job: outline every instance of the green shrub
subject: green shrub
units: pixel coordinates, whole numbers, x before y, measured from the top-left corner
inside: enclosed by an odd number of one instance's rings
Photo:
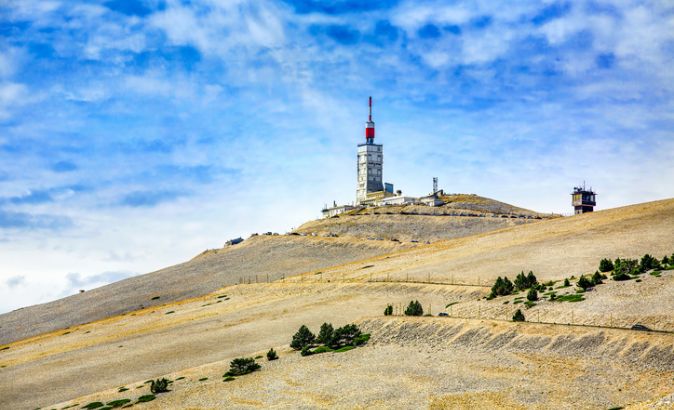
[[[517,310],[513,316],[512,319],[514,322],[523,322],[525,321],[525,317],[524,315],[520,309],[517,309]]]
[[[335,350],[333,349],[328,346],[319,346],[310,353],[314,354],[318,354],[322,353],[331,352]]]
[[[104,406],[105,405],[101,402],[91,402],[82,407],[83,409],[87,409],[90,410],[99,408]]]
[[[411,301],[405,311],[404,314],[408,316],[422,316],[423,314],[423,309],[421,304],[417,301]]]
[[[369,333],[367,334],[362,334],[353,339],[353,343],[355,346],[359,346],[364,344],[368,342],[370,338],[370,334]]]
[[[593,286],[593,282],[586,277],[587,276],[582,275],[579,279],[577,283],[577,286],[585,291],[589,288]]]
[[[309,356],[313,354],[314,353],[310,350],[310,346],[306,345],[308,346],[304,346],[301,351],[301,356]]]
[[[658,268],[660,267],[660,263],[657,258],[655,258],[649,254],[645,254],[641,259],[640,264],[640,268],[641,272],[645,272],[649,270]]]
[[[668,256],[666,254],[662,259],[661,263],[663,264],[661,265],[668,266],[670,264],[670,260]]]
[[[499,276],[492,287],[490,297],[493,298],[499,296],[504,296],[512,294],[514,290],[514,286],[512,282],[506,277],[502,278]]]
[[[316,339],[318,343],[324,344],[330,344],[333,338],[334,330],[333,326],[329,323],[323,323],[320,328],[318,336]]]
[[[334,352],[337,353],[345,352],[351,350],[355,348],[355,346],[351,345],[347,345],[335,350]]]
[[[163,379],[152,380],[150,384],[150,391],[154,394],[162,393],[164,392],[168,392],[169,390],[168,391],[169,380],[165,378],[161,378]]]
[[[523,271],[516,276],[516,277],[514,281],[514,285],[517,290],[519,291],[527,289],[529,287],[528,283],[527,278]]]
[[[131,402],[131,400],[129,399],[119,399],[117,400],[111,401],[106,404],[106,405],[111,407],[112,408],[116,408],[121,407]]]
[[[310,346],[315,340],[315,335],[304,325],[302,325],[293,337],[289,346],[295,350],[301,350],[305,347]]]
[[[152,394],[148,395],[145,395],[141,396],[137,399],[137,403],[142,403],[151,401],[156,399],[156,396]]]
[[[118,389],[118,393],[119,391],[120,393],[126,391],[130,390],[129,389],[125,387],[121,387]]]
[[[272,347],[266,354],[268,361],[278,360],[278,356],[277,354]]]
[[[605,258],[600,261],[599,267],[599,271],[604,272],[609,272],[613,270],[614,268],[613,262],[609,259]]]
[[[565,294],[567,295],[562,295],[556,298],[555,301],[564,302],[579,302],[584,300],[583,294]]]
[[[632,279],[632,278],[629,274],[623,273],[620,273],[612,275],[612,279],[616,281],[623,281]]]
[[[538,299],[538,294],[536,290],[534,289],[530,289],[527,295],[527,300],[530,301],[537,301]]]
[[[334,331],[332,339],[329,344],[333,349],[337,349],[343,346],[350,345],[354,345],[354,340],[360,336],[361,336],[361,332],[359,328],[354,324],[348,324],[344,326],[339,328]]]
[[[534,301],[527,300],[524,304],[527,308],[530,308],[537,305],[536,304]]]
[[[635,259],[623,259],[617,258],[614,263],[614,267],[613,276],[619,276],[623,277],[626,275],[634,275],[642,273],[640,263]]]
[[[256,362],[254,358],[245,358],[241,357],[235,359],[230,362],[230,368],[228,372],[223,376],[239,376],[251,373],[261,368],[261,366]]]
[[[603,279],[604,279],[603,275],[600,274],[599,271],[596,271],[593,275],[591,280],[593,284],[595,286],[603,283]]]
[[[565,287],[569,287],[570,286],[570,282],[568,278],[565,278],[564,280],[564,284],[563,286]]]
[[[385,316],[389,316],[393,314],[393,306],[389,304],[386,308],[385,307],[384,314]]]
[[[236,379],[237,378],[230,376],[226,376],[228,377],[224,377],[223,381],[226,382],[232,381]]]
[[[208,380],[208,377],[205,377],[198,379],[199,382]]]

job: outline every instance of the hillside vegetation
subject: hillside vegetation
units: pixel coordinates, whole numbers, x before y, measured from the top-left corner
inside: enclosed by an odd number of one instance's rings
[[[354,407],[507,408],[541,407],[608,408],[668,400],[674,389],[674,324],[671,313],[674,308],[674,270],[647,271],[628,281],[611,280],[581,293],[577,285],[579,274],[593,274],[602,258],[638,258],[647,253],[660,257],[674,253],[674,200],[665,200],[566,218],[556,218],[429,244],[414,244],[341,237],[263,236],[243,244],[205,253],[191,261],[154,274],[157,287],[166,271],[177,277],[170,290],[203,277],[201,271],[225,272],[223,266],[239,266],[240,272],[282,272],[296,268],[296,275],[269,283],[233,283],[208,294],[169,302],[163,296],[150,307],[0,345],[0,407],[18,409],[81,407],[88,403],[133,402],[138,409],[285,407],[314,408]],[[288,347],[293,335],[303,324],[316,332],[325,321],[338,328],[353,322],[372,337],[357,349],[304,356]],[[495,278],[533,270],[540,282],[555,281],[540,291],[539,299],[525,306],[527,291],[488,299]],[[223,376],[234,358],[257,358],[262,369],[230,381]],[[145,380],[172,380],[168,391],[141,403],[150,392]],[[409,302],[417,300],[427,317],[401,316]],[[561,295],[580,296],[561,301],[550,300],[549,286]],[[513,313],[521,308],[526,322],[512,323]],[[17,321],[2,323],[2,331],[21,328]],[[279,355],[276,361],[263,360],[272,347]],[[563,281],[576,276],[566,287]],[[358,250],[367,254],[354,258]],[[104,298],[99,302],[115,304]]]

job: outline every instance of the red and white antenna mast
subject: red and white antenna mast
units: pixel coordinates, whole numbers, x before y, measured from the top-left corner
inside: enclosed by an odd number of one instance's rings
[[[370,95],[369,100],[369,113],[368,120],[366,124],[365,137],[366,135],[366,143],[371,145],[374,141],[375,133],[375,125],[373,121],[372,120],[372,98]]]

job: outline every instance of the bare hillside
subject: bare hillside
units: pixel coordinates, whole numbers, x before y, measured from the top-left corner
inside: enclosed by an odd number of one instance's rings
[[[405,280],[490,285],[497,276],[507,275],[512,279],[518,272],[533,270],[540,279],[561,279],[568,276],[595,272],[600,259],[606,257],[612,258],[623,257],[636,258],[648,253],[660,257],[671,254],[674,250],[674,198],[569,217],[558,218],[435,243],[405,251],[386,258],[373,258],[367,262],[371,267],[366,270],[360,268],[364,265],[361,261],[338,269],[325,271],[324,276],[336,280],[348,278],[366,280]]]
[[[63,328],[112,316],[151,306],[206,294],[226,285],[237,283],[241,280],[254,283],[274,280],[300,273],[344,263],[400,249],[401,245],[394,242],[362,241],[349,241],[338,238],[321,238],[289,236],[257,236],[241,244],[207,252],[189,261],[154,272],[130,278],[105,286],[48,303],[23,308],[0,316],[0,344]]]
[[[433,207],[414,205],[376,207],[357,209],[332,218],[310,221],[299,227],[296,232],[305,234],[332,235],[376,239],[396,239],[404,241],[418,240],[422,242],[463,237],[550,218],[555,216],[542,214],[476,195],[454,194],[441,197],[445,204],[441,206]]]

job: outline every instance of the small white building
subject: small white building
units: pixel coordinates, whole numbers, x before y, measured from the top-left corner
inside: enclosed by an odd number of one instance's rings
[[[433,194],[434,195],[427,195],[429,196],[419,198],[418,201],[420,203],[427,206],[440,206],[444,204],[444,200],[443,202],[437,195]]]
[[[327,208],[327,207],[322,210],[322,214],[324,218],[330,218],[348,211],[355,209],[355,207],[350,205],[343,205],[337,206],[336,203],[333,207]]]
[[[379,203],[381,205],[402,205],[413,204],[418,202],[418,198],[407,196],[392,196],[385,198],[381,199]]]

